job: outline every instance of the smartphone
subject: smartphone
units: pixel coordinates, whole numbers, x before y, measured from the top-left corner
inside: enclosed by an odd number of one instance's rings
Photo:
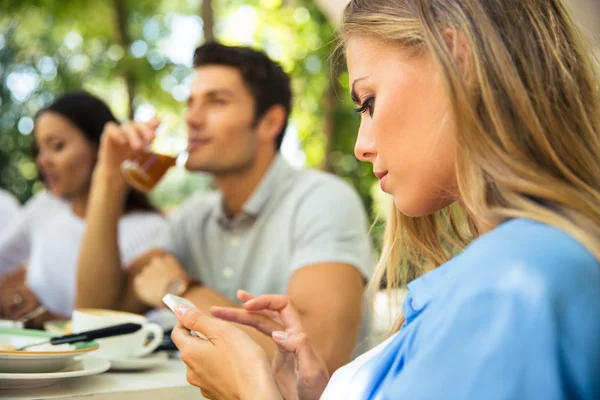
[[[186,299],[181,297],[170,294],[166,294],[162,300],[174,314],[175,310],[178,304],[182,304],[191,308],[198,309],[193,303]],[[196,331],[190,331],[192,336],[196,336],[207,341],[208,339],[206,336]]]

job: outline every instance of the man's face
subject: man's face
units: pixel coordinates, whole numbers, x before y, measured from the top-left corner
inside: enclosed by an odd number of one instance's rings
[[[186,165],[187,170],[207,172],[219,176],[223,176],[238,173],[247,169],[253,165],[259,145],[257,133],[254,128],[255,118],[254,114],[255,102],[250,92],[246,87],[238,70],[232,67],[217,65],[208,65],[196,68],[191,87],[185,118],[189,134],[188,149],[189,155]]]

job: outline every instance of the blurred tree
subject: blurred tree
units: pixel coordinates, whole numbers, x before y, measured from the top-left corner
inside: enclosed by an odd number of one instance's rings
[[[128,24],[129,16],[127,6],[125,0],[113,0],[113,4],[115,16],[117,39],[118,44],[123,48],[130,48],[131,44],[132,44]],[[133,100],[135,97],[135,71],[131,68],[131,64],[124,64],[122,73],[127,91],[128,100],[127,103],[129,119],[133,120],[134,116],[134,109]]]
[[[214,19],[213,4],[212,0],[202,0],[202,3],[200,15],[203,23],[203,30],[204,38],[206,42],[210,42],[215,40],[214,29]]]

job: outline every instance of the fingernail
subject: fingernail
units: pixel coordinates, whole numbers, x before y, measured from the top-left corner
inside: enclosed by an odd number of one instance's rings
[[[183,316],[190,308],[188,306],[184,305],[177,305],[175,310],[177,315],[179,316]]]
[[[288,336],[289,335],[285,332],[281,331],[273,331],[272,334],[273,339],[278,340],[287,340]]]

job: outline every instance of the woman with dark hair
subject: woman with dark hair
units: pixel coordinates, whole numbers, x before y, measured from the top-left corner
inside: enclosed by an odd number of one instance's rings
[[[52,318],[69,318],[72,311],[75,295],[76,268],[81,240],[85,227],[85,216],[89,191],[102,133],[105,123],[117,120],[103,101],[85,92],[75,92],[64,95],[37,113],[35,123],[36,162],[47,190],[38,194],[25,205],[20,217],[13,221],[0,233],[0,278],[13,273],[27,261],[28,266],[24,281],[20,287],[4,288],[0,294],[0,317],[14,319],[37,317],[31,321],[34,326]],[[144,194],[131,190],[126,199],[125,211],[118,226],[120,245],[124,267],[151,247],[155,234],[165,226],[161,215],[150,203]],[[97,282],[102,286],[111,282]]]

